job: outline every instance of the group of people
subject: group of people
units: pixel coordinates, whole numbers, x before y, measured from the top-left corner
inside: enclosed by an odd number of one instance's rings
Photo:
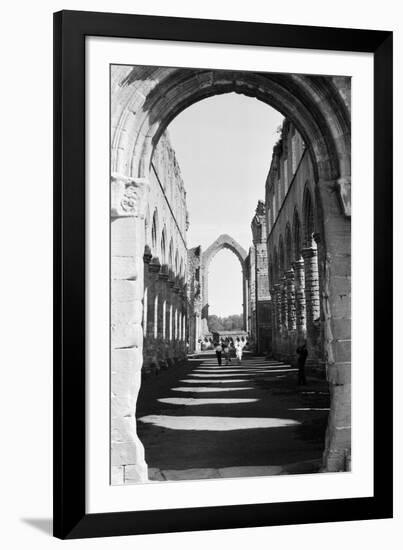
[[[246,341],[241,341],[238,337],[234,343],[233,340],[227,339],[220,342],[215,342],[214,347],[217,359],[218,365],[221,366],[222,362],[222,356],[225,360],[225,365],[228,366],[231,362],[231,357],[236,357],[239,365],[242,362],[243,350],[246,344]]]
[[[226,339],[220,342],[215,342],[214,347],[217,359],[218,365],[222,366],[222,357],[224,357],[226,366],[228,366],[231,362],[231,357],[236,357],[239,365],[242,362],[243,350],[247,342],[241,341],[238,337],[234,343],[231,339]],[[296,349],[298,373],[298,385],[306,385],[305,364],[308,356],[308,352],[306,342],[305,342]]]

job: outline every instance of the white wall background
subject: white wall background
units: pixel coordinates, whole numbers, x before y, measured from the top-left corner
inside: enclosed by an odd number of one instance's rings
[[[365,1],[338,0],[337,4],[320,0],[265,2],[258,0],[223,2],[208,0],[196,3],[184,0],[98,1],[88,0],[59,2],[48,0],[32,3],[25,1],[3,3],[1,17],[1,63],[2,73],[1,98],[2,182],[1,241],[0,299],[1,347],[0,410],[1,426],[0,481],[0,543],[3,548],[49,549],[63,544],[50,536],[51,486],[52,282],[52,213],[52,12],[62,9],[91,10],[300,24],[388,29],[395,31],[395,101],[402,92],[402,71],[398,70],[397,57],[401,66],[403,19],[397,0],[386,0],[373,6]],[[231,546],[234,550],[248,546],[306,550],[364,547],[368,550],[386,546],[392,550],[400,548],[403,533],[402,506],[402,475],[396,467],[396,519],[369,522],[279,527],[226,531],[145,536],[65,542],[66,546],[104,548],[128,548],[136,544],[139,549],[173,548],[177,549]],[[401,353],[400,364],[395,367],[396,437],[400,434],[396,447],[396,465],[403,464],[401,422],[403,409],[401,404],[402,376]],[[395,182],[402,181],[401,141],[403,124],[401,104],[395,107]],[[402,279],[402,259],[397,254],[403,235],[403,225],[397,214],[403,206],[401,185],[396,187],[396,281]],[[395,287],[395,310],[403,306],[401,288]],[[396,316],[395,338],[402,333],[402,320]]]

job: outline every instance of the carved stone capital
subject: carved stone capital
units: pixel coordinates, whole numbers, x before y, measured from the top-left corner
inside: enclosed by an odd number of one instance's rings
[[[133,178],[115,173],[111,175],[111,217],[137,217],[144,220],[149,186],[148,181],[144,178]]]

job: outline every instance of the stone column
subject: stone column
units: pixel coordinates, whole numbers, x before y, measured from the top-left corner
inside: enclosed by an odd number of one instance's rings
[[[195,351],[198,352],[200,351],[200,341],[199,343],[200,336],[200,332],[201,318],[199,314],[196,314],[195,317]]]
[[[167,358],[168,364],[171,368],[174,364],[175,351],[174,330],[175,306],[176,303],[175,298],[176,296],[173,289],[175,284],[175,277],[173,271],[169,269],[169,275],[167,283],[167,287],[169,299],[169,309],[168,334],[169,344],[167,352]]]
[[[295,278],[294,271],[295,270],[291,269],[286,272],[287,297],[287,301],[288,331],[296,331],[296,311],[295,288]]]
[[[143,357],[142,303],[144,292],[144,267],[143,258],[145,243],[145,227],[144,218],[149,186],[146,180],[114,174],[111,179],[111,484],[116,485],[127,483],[145,482],[148,478],[147,466],[144,457],[144,448],[137,435],[136,428],[136,402],[141,383],[141,372]]]
[[[273,324],[272,326],[273,330],[273,334],[274,338],[278,329],[277,308],[276,292],[274,286],[270,288],[270,293],[272,298],[273,310]]]
[[[168,348],[166,344],[166,337],[167,333],[166,328],[166,315],[168,299],[168,282],[169,274],[168,265],[162,265],[159,273],[160,289],[160,297],[159,314],[160,318],[158,322],[158,336],[159,340],[158,344],[159,354],[159,363],[165,368],[169,366],[168,359],[169,359]]]
[[[276,353],[277,347],[278,324],[277,307],[277,294],[275,289],[274,286],[270,288],[270,292],[272,299],[272,341],[273,353]]]
[[[285,333],[287,331],[288,327],[288,311],[287,288],[287,281],[285,276],[284,274],[281,280],[281,309],[282,327]]]
[[[245,275],[245,267],[243,267],[243,329],[247,332],[249,332],[248,311],[248,305],[249,301],[248,292],[248,281]]]
[[[177,275],[175,278],[175,283],[173,287],[174,307],[174,362],[176,366],[180,360],[180,345],[179,326],[180,307],[179,291],[180,293],[179,279]]]
[[[304,261],[305,283],[306,313],[306,322],[308,335],[311,334],[314,326],[314,323],[320,316],[319,280],[317,254],[317,249],[312,246],[302,249],[302,254]]]
[[[296,316],[296,326],[298,335],[299,343],[306,339],[306,311],[305,288],[305,281],[304,262],[301,257],[300,259],[294,262],[295,284],[295,294]]]
[[[276,308],[277,330],[277,342],[282,330],[282,325],[283,321],[282,317],[281,296],[281,286],[280,284],[276,284],[274,285],[276,300]]]
[[[149,271],[149,265],[152,258],[150,247],[146,245],[143,256],[144,266],[144,287],[143,310],[143,325],[144,343],[143,345],[145,349],[147,345],[148,329],[148,312],[149,304],[148,297],[150,293],[149,284],[150,284]]]
[[[157,257],[153,257],[149,265],[149,272],[150,288],[151,292],[149,294],[149,319],[147,328],[149,340],[149,358],[152,364],[157,365],[158,358],[157,357],[156,341],[158,336],[156,333],[156,326],[158,330],[160,320],[158,318],[160,304],[159,303],[160,294],[159,275],[161,267],[160,261]]]
[[[208,267],[203,264],[200,268],[201,274],[200,272],[201,282],[201,296],[202,300],[201,317],[200,335],[202,339],[205,334],[209,333],[208,326],[209,305],[208,302]]]

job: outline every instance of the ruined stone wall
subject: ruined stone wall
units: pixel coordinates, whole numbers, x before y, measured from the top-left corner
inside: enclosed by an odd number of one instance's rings
[[[253,259],[254,267],[254,290],[255,294],[254,299],[255,310],[254,315],[254,334],[255,348],[257,353],[272,356],[272,333],[271,298],[269,288],[267,238],[267,229],[266,208],[263,201],[258,201],[257,207],[251,225],[254,249]]]
[[[255,254],[255,247],[253,246],[249,248],[248,265],[248,295],[249,299],[248,304],[249,328],[251,344],[255,349],[256,343],[257,332],[256,325],[256,277]]]
[[[200,334],[202,303],[201,266],[201,261],[202,253],[201,246],[199,246],[188,250],[187,280],[188,292],[188,300],[189,306],[188,313],[189,351],[192,353],[201,350]]]
[[[321,212],[316,200],[316,187],[312,162],[301,137],[291,123],[285,119],[282,129],[281,138],[274,149],[272,162],[266,184],[266,200],[268,231],[267,248],[271,270],[271,279],[270,283],[274,306],[273,341],[273,352],[276,357],[287,361],[295,358],[295,349],[302,341],[307,340],[310,363],[321,365],[324,359],[323,340],[323,326],[320,309],[320,284],[318,256],[320,250]]]
[[[186,194],[178,163],[168,137],[165,133],[161,138],[155,150],[150,171],[150,188],[145,227],[145,231],[143,321],[144,342],[143,353],[143,374],[149,374],[179,363],[186,359],[188,333],[188,300],[186,282],[187,264],[188,258],[186,242],[186,233],[188,225],[186,202]]]

